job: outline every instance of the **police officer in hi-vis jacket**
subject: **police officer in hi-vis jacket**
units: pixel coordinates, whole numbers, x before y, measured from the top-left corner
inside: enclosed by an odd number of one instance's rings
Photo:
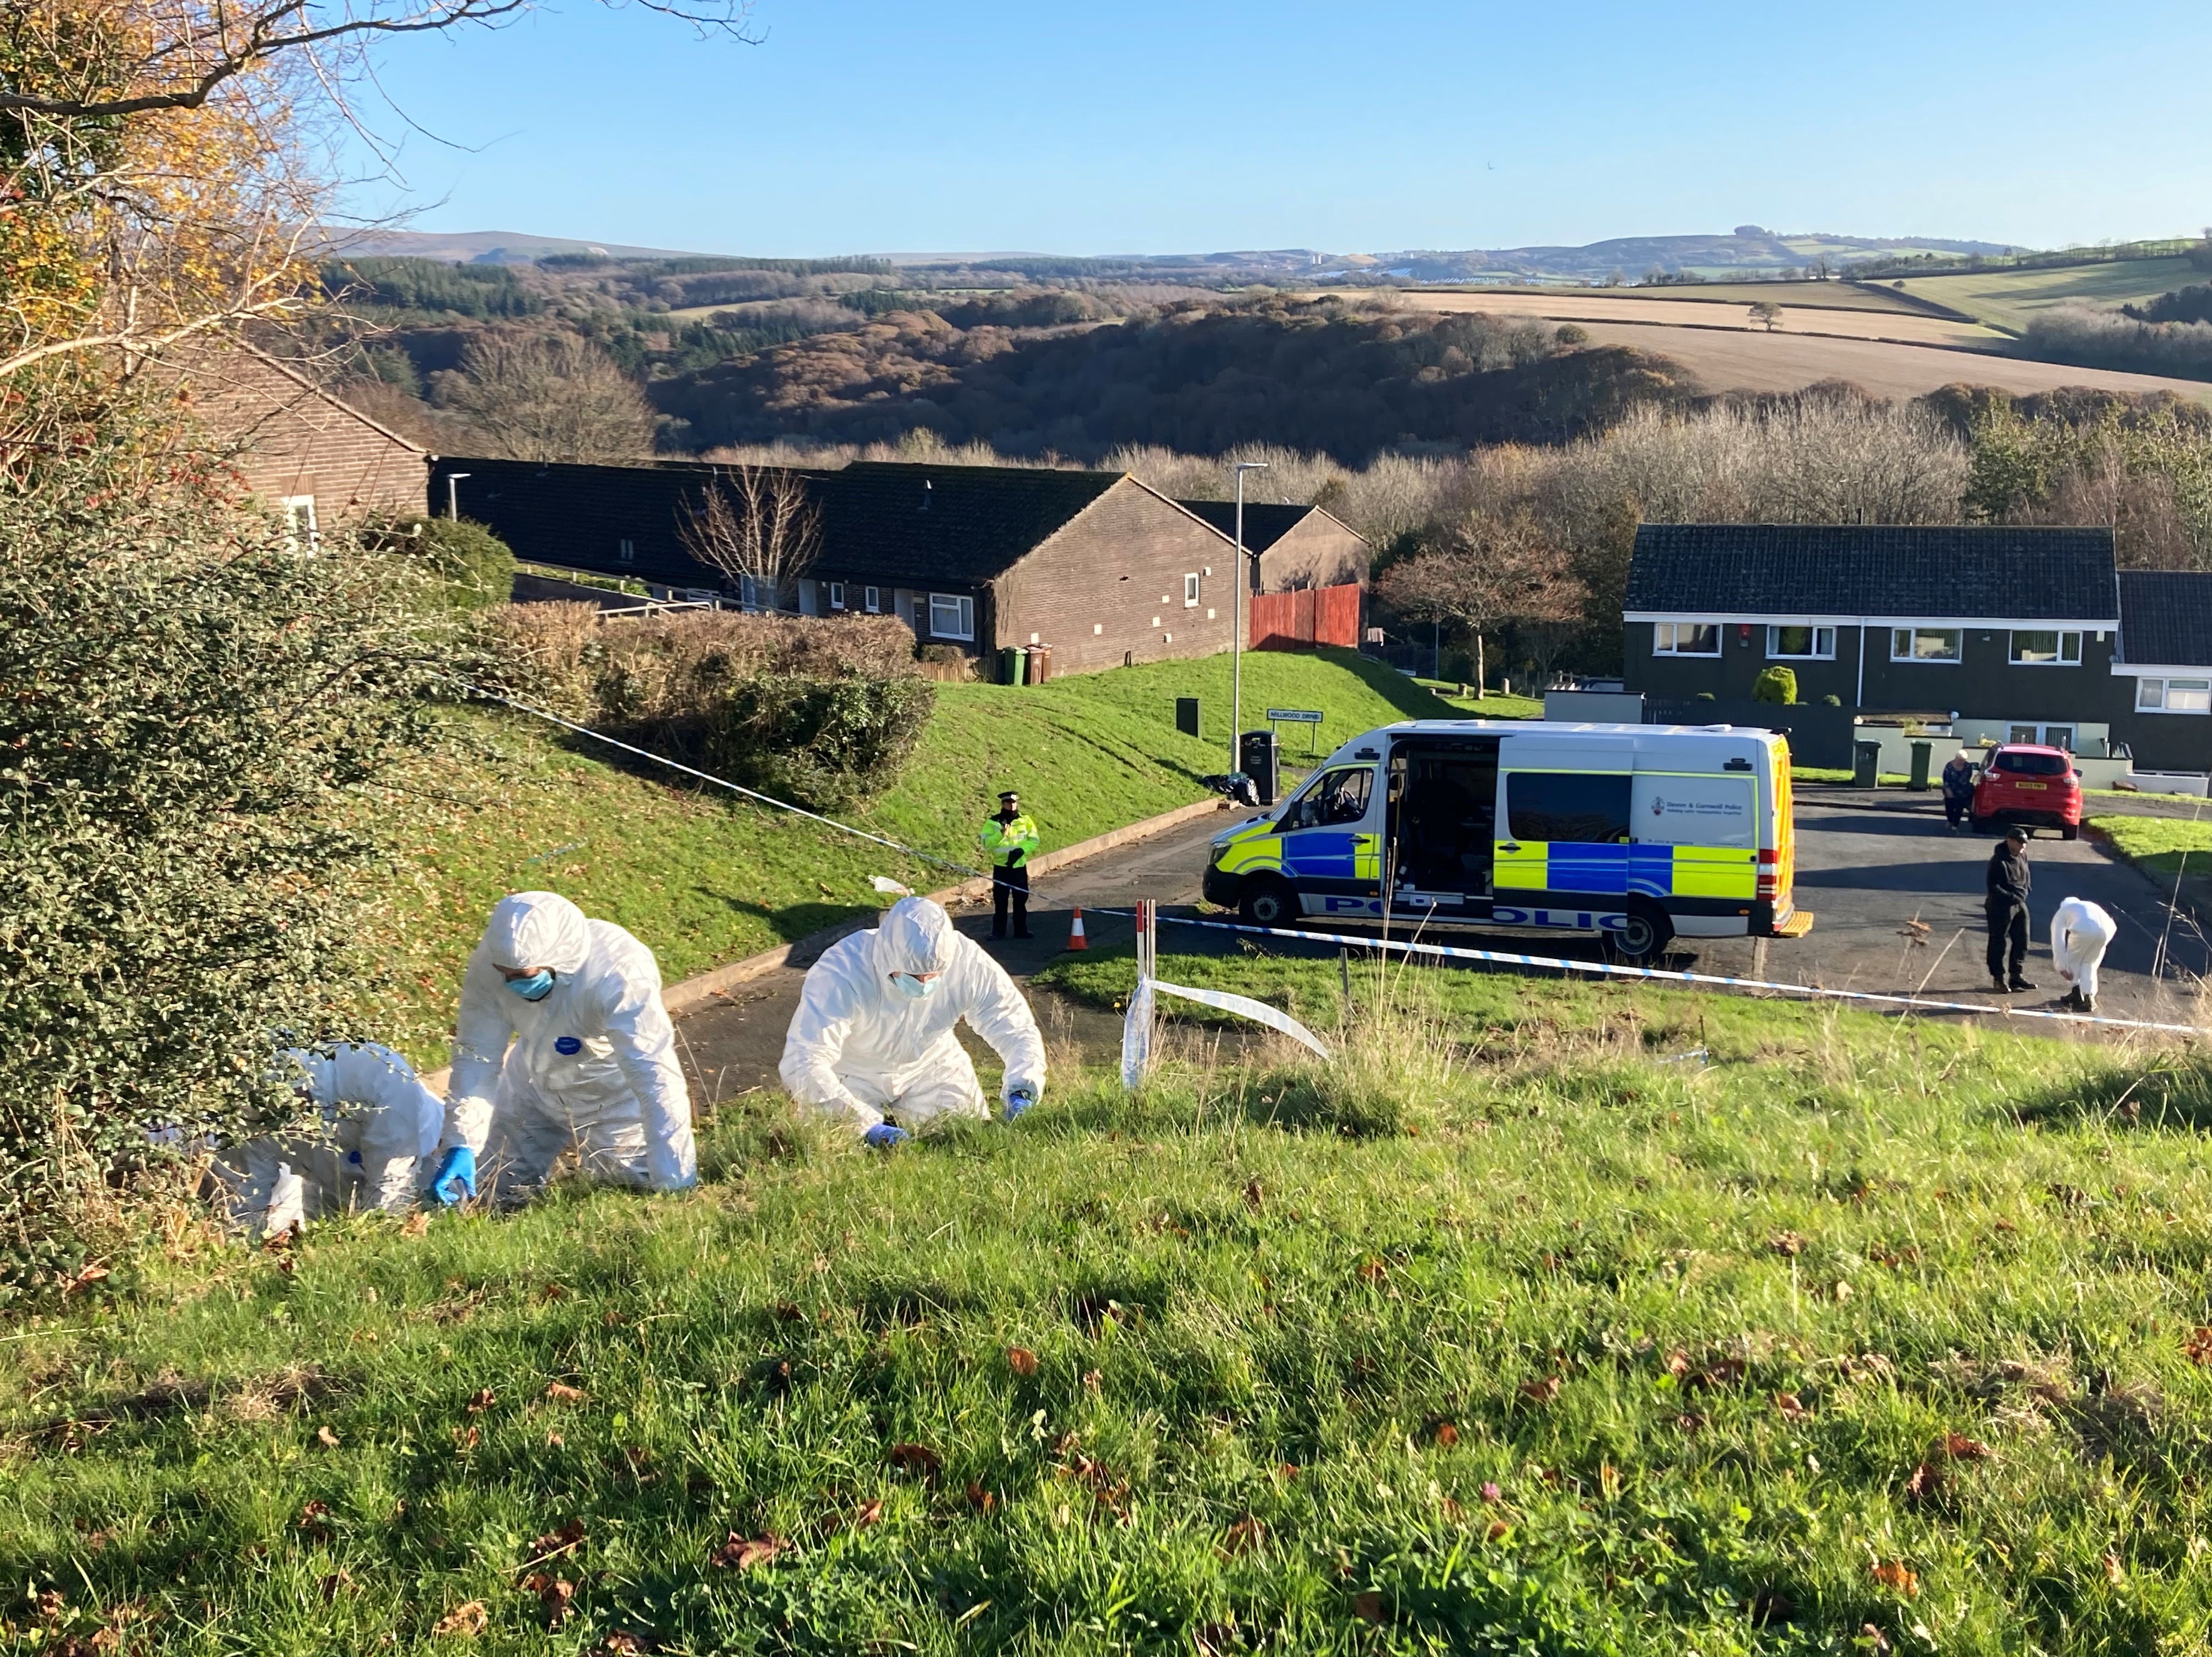
[[[992,938],[1006,938],[1010,901],[1013,918],[1013,938],[1030,938],[1028,923],[1029,863],[1040,845],[1036,823],[1020,808],[1018,793],[1007,790],[999,795],[1000,810],[985,823],[978,839],[992,868],[994,916]]]

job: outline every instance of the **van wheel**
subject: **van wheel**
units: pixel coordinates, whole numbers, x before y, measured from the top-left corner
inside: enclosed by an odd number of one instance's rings
[[[1674,929],[1665,913],[1656,907],[1638,903],[1628,908],[1626,926],[1620,932],[1604,934],[1608,956],[1631,965],[1650,965],[1662,956],[1674,938]]]
[[[2066,841],[2076,841],[2079,836],[2079,829],[2077,825],[2062,825],[2061,831],[2062,838]]]
[[[1247,877],[1239,906],[1241,917],[1249,925],[1272,928],[1285,926],[1297,918],[1296,901],[1292,891],[1281,881],[1267,877]]]

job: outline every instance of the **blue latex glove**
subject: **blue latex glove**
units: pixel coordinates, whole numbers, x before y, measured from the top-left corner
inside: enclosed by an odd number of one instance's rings
[[[1003,1120],[1010,1124],[1037,1103],[1036,1093],[1025,1087],[1018,1087],[1008,1094],[1003,1108]]]
[[[862,1137],[864,1143],[872,1148],[882,1150],[890,1150],[906,1142],[910,1137],[907,1131],[890,1122],[883,1122],[867,1130]]]
[[[447,1150],[432,1177],[428,1192],[436,1200],[449,1207],[477,1196],[477,1170],[475,1153],[466,1146],[456,1146]]]

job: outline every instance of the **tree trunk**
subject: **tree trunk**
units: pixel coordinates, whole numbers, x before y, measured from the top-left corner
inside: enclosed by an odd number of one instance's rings
[[[1474,665],[1476,668],[1474,699],[1480,701],[1486,697],[1486,669],[1483,636],[1480,627],[1472,630],[1474,646]]]

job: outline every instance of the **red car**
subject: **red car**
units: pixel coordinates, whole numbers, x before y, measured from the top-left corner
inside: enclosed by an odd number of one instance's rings
[[[2082,809],[2081,779],[2069,755],[2057,747],[2007,743],[1993,749],[1977,780],[1971,807],[1972,828],[1979,834],[2008,824],[2057,828],[2065,840],[2077,839]]]

